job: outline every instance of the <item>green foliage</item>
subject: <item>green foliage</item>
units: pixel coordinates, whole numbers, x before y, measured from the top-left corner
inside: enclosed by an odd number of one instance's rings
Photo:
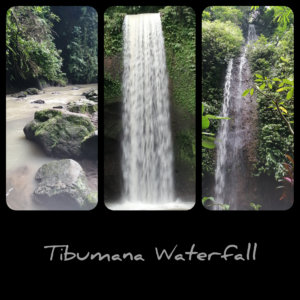
[[[213,22],[207,21],[202,21],[202,52],[203,68],[206,72],[209,66],[211,68],[211,63],[215,63],[219,64],[224,65],[232,58],[239,54],[241,45],[244,40],[243,37],[242,32],[238,26],[229,21],[223,22],[217,20]]]
[[[242,24],[243,16],[243,12],[239,9],[236,8],[232,6],[210,6],[204,10],[205,13],[209,13],[211,16],[211,20],[218,20],[222,22],[223,22],[229,21],[239,26]]]
[[[70,54],[68,68],[68,78],[74,83],[86,83],[97,82],[98,78],[98,19],[97,12],[91,7],[82,7],[81,10],[81,16],[78,23],[79,26],[74,26],[71,36],[72,36],[70,43],[67,47]]]
[[[258,211],[262,206],[263,205],[257,204],[253,203],[255,202],[250,202],[250,208],[251,206],[254,210]]]
[[[194,181],[195,180],[196,154],[195,120],[196,104],[196,46],[195,41],[196,37],[195,18],[195,13],[192,8],[181,6],[167,6],[160,10],[165,43],[167,67],[169,74],[170,87],[172,92],[171,97],[173,107],[180,117],[183,123],[177,131],[174,138],[175,152],[175,158],[179,163],[184,162],[190,169]]]
[[[218,116],[220,112],[223,100],[223,85],[224,73],[229,59],[234,57],[239,54],[243,40],[242,31],[237,25],[229,21],[224,23],[219,20],[212,21],[202,21],[202,94],[206,109],[207,115]],[[215,164],[214,151],[211,151],[214,145],[212,136],[204,136],[205,141],[204,146],[207,146],[211,149],[202,148],[202,168],[203,174],[213,174],[215,169]],[[210,118],[209,121],[209,133],[216,134],[219,124],[217,120]]]
[[[165,8],[160,10],[162,17],[162,23],[164,35],[168,70],[172,87],[174,87],[173,92],[173,97],[177,106],[185,112],[187,117],[195,116],[195,76],[196,66],[195,57],[196,53],[195,36],[195,16],[194,12],[191,8],[187,7],[166,6]]]
[[[227,119],[227,120],[231,118],[211,115],[209,114],[203,115],[204,111],[204,107],[205,105],[206,104],[202,103],[202,130],[207,129],[210,125],[210,119],[213,120]],[[202,146],[206,148],[211,149],[215,148],[215,145],[214,140],[215,142],[214,134],[212,133],[204,132],[202,131],[202,142]]]
[[[122,90],[121,82],[112,78],[110,74],[105,72],[104,75],[104,98],[106,103],[112,102],[113,101],[121,96]]]
[[[294,93],[294,77],[293,73],[294,61],[294,30],[291,23],[286,33],[281,39],[273,39],[273,34],[269,39],[262,35],[259,37],[258,41],[249,47],[248,52],[248,58],[252,72],[255,75],[253,79],[255,83],[253,87],[256,91],[256,95],[258,104],[259,120],[259,134],[258,157],[257,169],[255,175],[265,174],[272,175],[277,179],[281,178],[285,172],[281,162],[283,161],[286,153],[293,153],[294,142],[293,135],[294,111],[293,95]]]
[[[228,210],[230,209],[230,205],[217,202],[218,201],[214,200],[214,197],[203,197],[202,200],[202,205],[207,208],[213,207],[217,207],[221,209],[222,210]]]
[[[111,56],[120,53],[122,50],[123,43],[122,34],[122,26],[124,18],[126,14],[127,13],[115,11],[108,13],[110,11],[106,11],[104,15],[104,55],[107,56]]]
[[[187,163],[191,168],[194,172],[193,173],[195,172],[196,164],[195,158],[196,154],[196,146],[195,131],[193,130],[183,130],[179,132],[177,132],[175,137],[176,141],[175,147],[176,147],[175,151],[177,155],[176,159],[183,162]]]
[[[60,51],[56,49],[53,39],[52,29],[54,21],[59,21],[58,17],[52,13],[49,6],[14,6],[7,11],[6,20],[6,69],[9,81],[16,81],[22,79],[41,78],[45,78],[51,81],[61,84],[65,84],[65,74],[61,72],[62,60],[60,55]]]

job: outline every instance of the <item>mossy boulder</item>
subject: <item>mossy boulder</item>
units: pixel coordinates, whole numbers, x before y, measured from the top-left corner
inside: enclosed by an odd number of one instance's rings
[[[71,159],[62,159],[64,160],[59,160],[48,163],[39,168],[36,174],[35,178],[38,184],[33,194],[33,200],[45,207],[56,209],[91,209],[97,204],[97,193],[92,191],[89,187],[85,173],[79,164],[75,161]]]
[[[98,111],[98,103],[96,103],[93,101],[88,100],[84,99],[80,99],[80,100],[67,103],[67,109],[72,112],[79,113],[87,113],[92,114],[97,111]]]
[[[39,90],[36,88],[30,88],[26,89],[27,94],[30,95],[35,95],[39,93]]]
[[[83,93],[82,95],[86,97],[88,99],[95,102],[98,102],[98,93],[95,89],[92,89],[88,90],[89,91]]]
[[[82,157],[82,143],[89,135],[95,131],[95,128],[88,117],[84,115],[69,113],[63,113],[60,111],[52,109],[47,109],[45,110],[37,111],[34,116],[34,120],[26,125],[23,130],[27,139],[32,140],[39,144],[43,148],[47,155],[66,158],[77,158]]]

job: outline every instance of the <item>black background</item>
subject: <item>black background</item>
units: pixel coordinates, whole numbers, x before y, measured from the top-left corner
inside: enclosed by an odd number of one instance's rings
[[[37,280],[47,282],[49,287],[58,283],[62,284],[61,278],[70,278],[74,280],[71,288],[76,290],[83,280],[88,281],[102,276],[116,283],[130,278],[133,286],[136,278],[143,278],[143,274],[148,273],[149,267],[154,271],[152,279],[163,278],[175,278],[180,281],[174,281],[173,289],[177,288],[183,278],[196,279],[201,286],[203,278],[217,286],[227,280],[233,286],[236,279],[240,279],[248,289],[256,290],[266,286],[266,280],[272,279],[272,288],[289,290],[299,256],[297,243],[299,239],[298,219],[299,209],[296,189],[294,206],[289,211],[208,211],[201,205],[201,143],[200,139],[201,75],[201,12],[208,5],[242,5],[234,2],[230,3],[213,1],[202,1],[200,5],[195,6],[195,1],[162,1],[142,2],[106,1],[107,5],[89,1],[62,1],[58,3],[39,1],[38,5],[91,5],[97,9],[99,18],[99,95],[103,94],[102,80],[103,76],[103,12],[109,5],[186,5],[195,8],[197,23],[197,173],[196,204],[191,211],[124,212],[107,210],[101,198],[103,191],[103,141],[100,138],[99,157],[99,204],[93,211],[12,211],[5,205],[5,151],[3,151],[1,168],[2,176],[0,209],[1,233],[1,270],[8,282],[28,281],[34,285]],[[169,250],[178,244],[178,254],[189,250],[192,244],[196,244],[196,251],[222,251],[228,244],[235,244],[244,250],[249,242],[258,244],[256,261],[245,262],[223,261],[218,259],[208,262],[193,260],[192,262],[156,261],[154,247],[164,248]],[[44,250],[44,245],[69,245],[71,251],[86,252],[117,253],[128,252],[144,254],[145,262],[120,262],[76,261],[62,262],[58,260],[49,262],[49,250]],[[5,137],[5,17],[6,9],[15,5],[34,5],[38,3],[29,2],[11,2],[1,6],[1,45],[2,94],[1,125],[2,141]],[[298,10],[287,2],[281,2],[277,5],[287,5],[294,9],[296,42]],[[269,3],[258,1],[246,3],[244,5],[276,5],[273,1]],[[99,105],[99,132],[101,132],[101,119],[103,115],[103,108]],[[135,275],[129,276],[128,270]],[[298,157],[295,155],[296,167]]]

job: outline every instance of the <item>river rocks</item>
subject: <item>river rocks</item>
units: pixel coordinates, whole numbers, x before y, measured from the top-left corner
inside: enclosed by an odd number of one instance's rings
[[[29,95],[35,95],[39,93],[39,90],[36,88],[28,88],[27,90],[26,88],[26,93]]]
[[[61,111],[50,109],[38,111],[35,112],[34,120],[26,125],[23,130],[27,139],[35,141],[43,148],[47,155],[66,158],[78,158],[83,155],[81,146],[86,137],[87,137],[96,130],[89,118],[82,114],[66,113],[62,113]]]
[[[38,185],[34,191],[33,196],[34,201],[47,207],[47,206],[58,209],[91,209],[97,204],[97,192],[92,192],[88,185],[88,181],[84,172],[80,165],[75,161],[71,159],[64,159],[62,160],[54,161],[43,165],[37,172],[35,178],[38,183]]]
[[[45,101],[40,99],[38,100],[32,101],[31,103],[41,104],[45,104]]]
[[[89,91],[83,93],[82,95],[86,97],[88,99],[92,101],[98,102],[98,93],[95,89],[92,89],[88,90]]]
[[[27,92],[21,91],[21,92],[14,94],[11,96],[18,98],[23,98],[27,97]]]
[[[72,112],[79,113],[87,113],[92,114],[97,111],[98,111],[98,104],[93,101],[91,101],[83,98],[77,101],[74,101],[67,103],[67,109]]]

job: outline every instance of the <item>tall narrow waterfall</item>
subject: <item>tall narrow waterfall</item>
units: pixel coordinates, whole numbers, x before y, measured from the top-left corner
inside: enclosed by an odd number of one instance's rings
[[[167,203],[174,201],[173,164],[172,142],[171,137],[168,86],[168,78],[165,57],[164,41],[160,17],[159,13],[150,14],[126,15],[123,26],[124,42],[123,102],[123,113],[122,117],[123,127],[123,133],[122,150],[123,154],[122,163],[123,182],[124,182],[123,200],[136,203],[153,205]]]
[[[247,189],[249,182],[249,166],[253,160],[253,150],[249,145],[255,140],[256,120],[256,102],[253,96],[249,95],[245,97],[241,97],[243,92],[249,85],[251,80],[251,75],[246,56],[247,45],[257,39],[254,25],[250,24],[248,30],[248,34],[246,46],[243,47],[239,58],[229,61],[226,74],[224,92],[224,100],[222,108],[222,116],[230,117],[230,120],[221,120],[219,131],[217,137],[217,158],[215,174],[215,201],[221,205],[215,207],[217,210],[222,208],[223,203],[229,205],[229,210],[244,209],[249,209],[247,202]]]

